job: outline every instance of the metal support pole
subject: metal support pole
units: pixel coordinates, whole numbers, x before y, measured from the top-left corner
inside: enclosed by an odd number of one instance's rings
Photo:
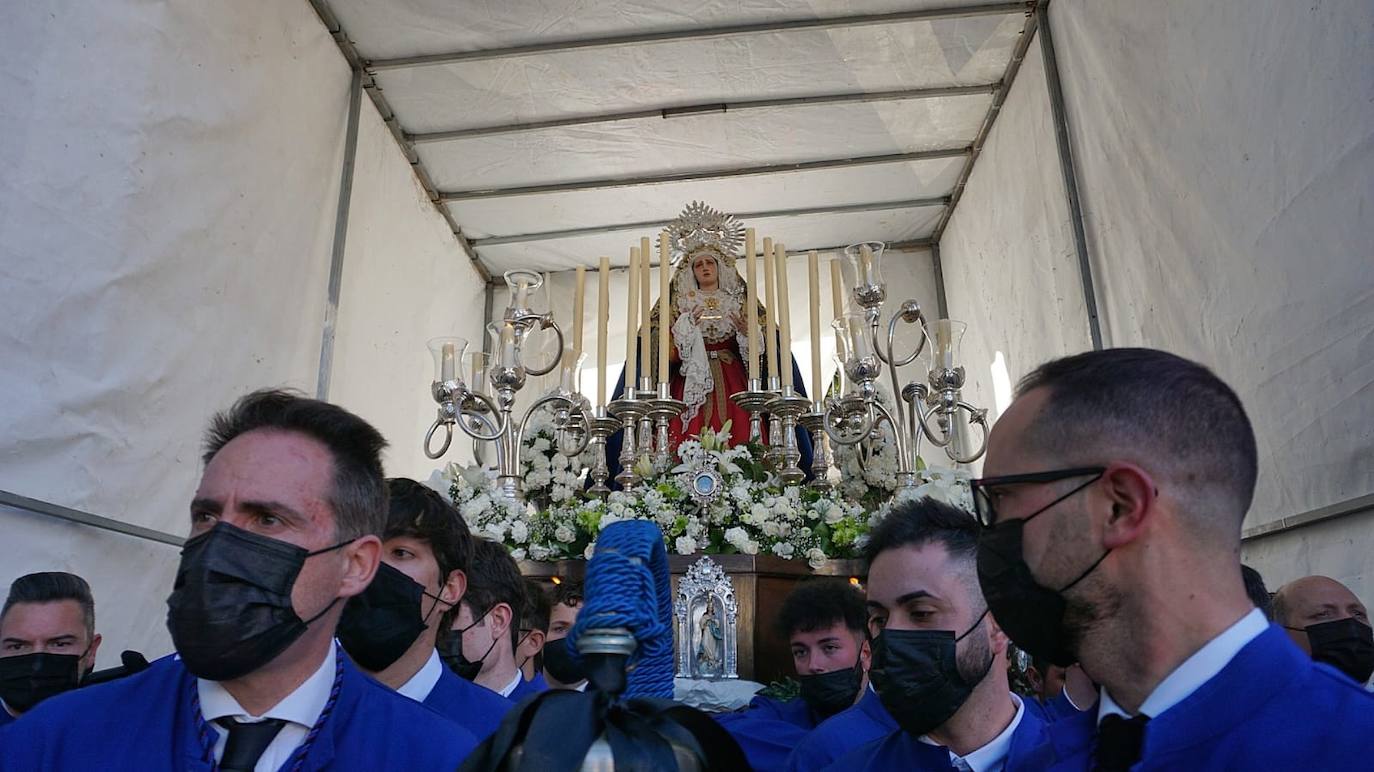
[[[78,510],[0,489],[0,506],[6,506],[18,510],[39,514],[133,537],[179,547],[183,545],[184,539],[179,536]]]
[[[362,89],[362,70],[354,68],[352,72],[345,146],[338,201],[320,357],[316,397],[322,400],[328,399],[332,372],[332,365],[345,250],[358,137]]]
[[[936,300],[938,318],[949,318],[946,289],[939,246],[938,242],[930,245],[935,282]]]
[[[1091,264],[1084,224],[1082,208],[1060,75],[1048,15],[1048,2],[1038,3],[1035,11],[1058,150],[1058,154],[1069,206],[1071,222],[1079,267],[1090,335],[1094,350],[1102,350],[1103,344]]]

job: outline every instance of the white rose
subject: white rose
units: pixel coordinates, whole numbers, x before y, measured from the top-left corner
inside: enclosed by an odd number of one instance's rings
[[[806,551],[806,557],[809,564],[812,568],[820,568],[827,559],[825,553],[819,548],[814,547]]]
[[[740,548],[741,552],[748,555],[756,555],[758,551],[759,547],[757,542],[749,540]]]
[[[745,545],[749,541],[747,532],[743,528],[737,527],[733,527],[726,530],[724,534],[724,539],[730,544],[743,551]]]
[[[511,555],[513,559],[518,561],[523,560],[527,557],[527,553],[526,549],[522,548],[518,548],[511,551]]]
[[[687,536],[679,536],[675,541],[675,551],[680,555],[691,555],[696,551],[697,547],[695,540]]]
[[[844,511],[838,507],[833,507],[826,511],[824,518],[825,524],[832,525],[836,524],[842,520],[844,516]]]
[[[575,537],[575,533],[573,529],[566,525],[560,525],[555,529],[554,536],[559,542],[566,543],[571,543]]]
[[[528,539],[529,533],[528,525],[522,521],[517,521],[511,524],[510,533],[512,540],[518,543],[524,542]]]
[[[530,556],[533,560],[540,561],[546,560],[553,553],[550,549],[541,545],[531,545],[529,552]]]
[[[796,550],[791,543],[780,542],[773,545],[772,552],[776,555],[783,558],[791,558]]]

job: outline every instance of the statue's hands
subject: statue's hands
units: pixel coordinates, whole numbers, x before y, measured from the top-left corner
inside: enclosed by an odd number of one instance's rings
[[[691,311],[692,320],[694,324],[699,324],[705,309],[701,305]]]
[[[748,332],[745,321],[737,310],[730,314],[730,320],[735,330],[740,334],[747,335]]]

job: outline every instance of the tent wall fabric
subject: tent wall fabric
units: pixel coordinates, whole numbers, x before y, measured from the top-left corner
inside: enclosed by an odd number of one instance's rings
[[[6,309],[0,367],[0,489],[174,535],[186,534],[187,506],[200,472],[200,437],[209,416],[251,389],[279,385],[315,392],[347,114],[350,71],[308,3],[152,5],[123,1],[55,9],[33,3],[14,7],[0,33],[0,69],[9,137],[0,152],[0,306]],[[396,447],[387,463],[411,473],[422,433],[428,375],[424,338],[447,331],[475,339],[481,322],[480,282],[435,209],[418,201],[404,160],[365,99],[333,380],[340,400],[381,427]],[[76,525],[8,506],[0,509],[0,589],[30,570],[71,570],[92,580],[104,645],[101,665],[116,661],[122,647],[158,654],[168,651],[162,605],[178,556],[177,547]],[[378,318],[358,283],[389,284],[396,307],[414,306],[407,317]],[[396,376],[386,388],[370,377],[379,370]],[[376,235],[404,233],[383,250]],[[429,274],[445,254],[450,270]]]
[[[1220,3],[1165,2],[1144,6],[1126,1],[1054,0],[1050,14],[1066,95],[1104,326],[1109,345],[1159,347],[1205,362],[1237,389],[1257,429],[1261,461],[1259,485],[1247,526],[1256,529],[1281,518],[1362,499],[1374,490],[1374,253],[1374,56],[1374,5],[1358,2],[1299,4],[1280,1]],[[1266,536],[1245,549],[1272,586],[1318,570],[1346,582],[1368,602],[1374,598],[1374,579],[1368,558],[1374,541],[1367,514],[1315,530]]]

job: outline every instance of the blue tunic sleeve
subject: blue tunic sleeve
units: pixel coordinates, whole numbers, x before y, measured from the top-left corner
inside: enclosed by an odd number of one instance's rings
[[[513,702],[488,689],[461,678],[445,667],[439,679],[423,703],[449,720],[470,732],[480,741],[485,739],[497,729],[508,711],[514,706]]]

